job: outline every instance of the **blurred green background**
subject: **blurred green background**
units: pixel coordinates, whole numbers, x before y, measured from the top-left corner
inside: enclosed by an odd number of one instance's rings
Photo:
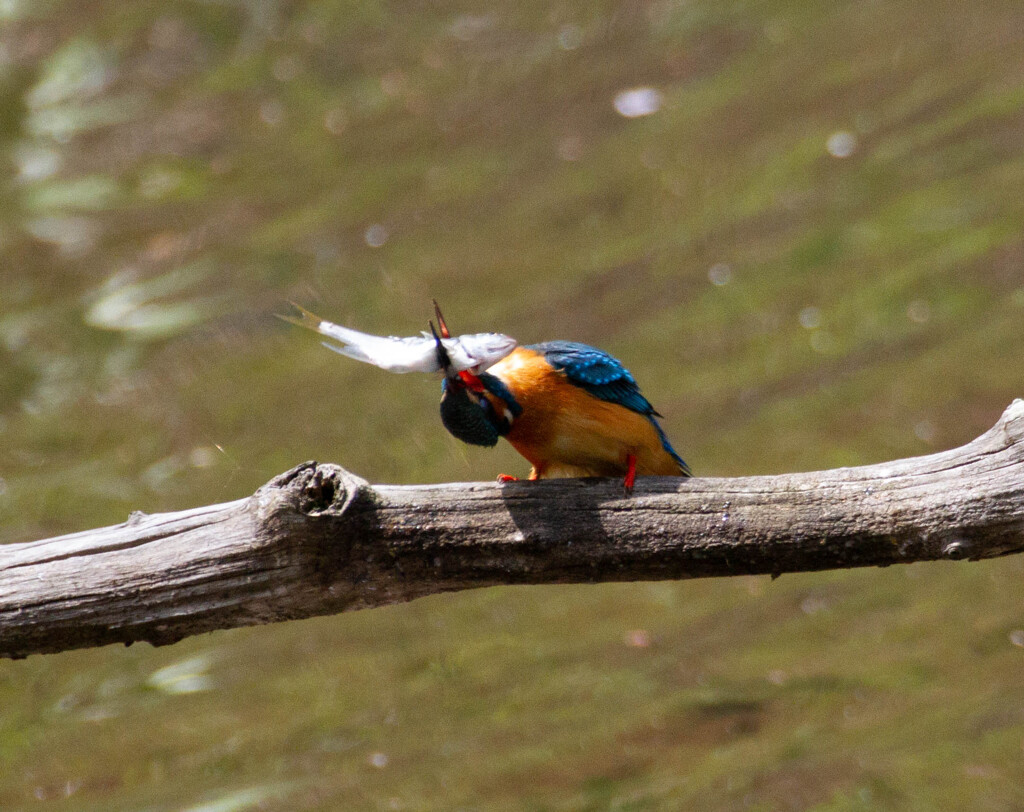
[[[132,2],[0,1],[0,542],[16,542],[122,521],[132,509],[156,512],[239,498],[300,460],[335,461],[378,483],[485,479],[529,469],[506,445],[495,451],[458,445],[437,419],[438,382],[425,376],[392,376],[338,357],[269,315],[291,298],[336,321],[371,332],[411,334],[425,327],[436,296],[457,333],[496,329],[528,342],[564,337],[597,344],[624,359],[660,411],[673,442],[698,475],[747,475],[862,464],[953,447],[985,430],[1024,388],[1024,9],[1019,2],[777,2],[689,0],[614,3]],[[139,644],[0,663],[0,810],[243,810],[1022,810],[1024,803],[1024,562],[1019,557],[982,564],[915,565],[884,570],[693,582],[482,590],[349,615],[206,635],[158,650]]]

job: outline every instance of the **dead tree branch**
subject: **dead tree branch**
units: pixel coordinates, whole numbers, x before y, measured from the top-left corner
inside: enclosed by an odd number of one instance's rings
[[[119,642],[147,641],[157,646],[211,630],[315,616],[384,605],[438,593],[493,585],[648,580],[821,570],[945,559],[983,559],[1024,551],[1024,400],[1015,400],[992,429],[962,448],[884,464],[811,473],[723,479],[641,479],[632,498],[623,496],[620,481],[590,480],[373,487],[337,466],[307,462],[279,476],[245,500],[153,516],[136,513],[121,525],[28,543],[0,546],[0,656],[16,657]]]

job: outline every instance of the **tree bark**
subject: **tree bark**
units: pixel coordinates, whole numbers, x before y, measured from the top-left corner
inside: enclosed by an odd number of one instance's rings
[[[992,429],[962,448],[884,464],[809,473],[737,478],[642,478],[629,498],[618,480],[553,480],[537,482],[460,483],[420,486],[373,486],[335,465],[308,462],[278,476],[247,499],[151,517],[137,512],[121,525],[33,542],[0,546],[0,657],[16,657],[140,639],[158,646],[211,630],[315,616],[385,605],[437,593],[494,585],[649,580],[806,571],[946,559],[983,559],[1024,551],[1024,400],[1015,400]]]

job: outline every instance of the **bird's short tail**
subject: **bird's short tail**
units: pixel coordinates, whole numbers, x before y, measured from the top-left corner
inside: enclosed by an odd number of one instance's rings
[[[651,420],[659,436],[664,449],[676,462],[679,466],[681,476],[688,477],[692,476],[692,472],[687,464],[675,450],[657,420],[652,417]]]

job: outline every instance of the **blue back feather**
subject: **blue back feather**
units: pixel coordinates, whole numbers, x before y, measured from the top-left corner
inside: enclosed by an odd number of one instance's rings
[[[617,359],[605,352],[585,344],[567,341],[552,341],[526,347],[544,355],[546,361],[554,368],[565,373],[568,380],[599,399],[618,404],[646,416],[655,414],[653,407],[641,393],[633,376]]]
[[[623,406],[648,418],[658,432],[663,447],[679,464],[682,471],[689,475],[689,467],[672,447],[667,437],[656,419],[658,415],[649,401],[642,395],[634,378],[622,363],[604,351],[582,343],[567,341],[551,341],[525,347],[542,354],[552,367],[563,372],[571,383],[583,389],[596,398]]]

